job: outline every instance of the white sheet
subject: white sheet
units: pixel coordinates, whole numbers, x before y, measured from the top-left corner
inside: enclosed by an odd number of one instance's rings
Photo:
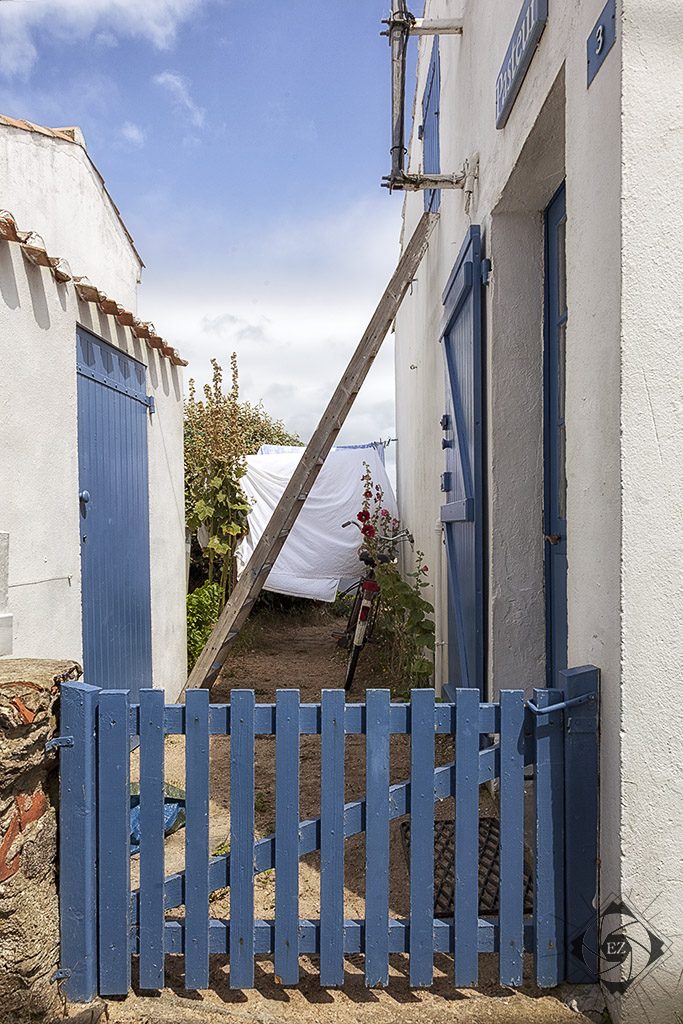
[[[340,447],[331,451],[265,584],[265,589],[278,593],[330,602],[334,601],[341,579],[358,579],[362,565],[356,556],[362,537],[355,527],[342,528],[341,523],[355,519],[362,504],[364,461],[370,465],[374,483],[379,483],[385,492],[384,505],[393,516],[397,515],[396,501],[385,468],[374,447],[347,449]],[[285,448],[247,457],[247,470],[242,485],[252,506],[249,518],[250,533],[241,543],[237,552],[238,575],[242,571],[262,534],[304,450]]]

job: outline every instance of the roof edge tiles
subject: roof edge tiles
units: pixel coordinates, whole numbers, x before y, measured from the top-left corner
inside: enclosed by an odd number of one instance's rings
[[[149,349],[156,349],[174,365],[183,367],[188,365],[175,348],[167,344],[157,333],[153,324],[139,320],[133,312],[126,309],[99,289],[87,277],[74,275],[66,260],[60,257],[51,256],[47,253],[44,241],[40,235],[35,232],[19,230],[14,217],[9,211],[0,209],[0,241],[19,244],[25,258],[35,265],[48,268],[59,283],[72,282],[76,292],[81,301],[96,304],[103,313],[114,316],[121,326],[131,329],[136,337],[144,339]]]

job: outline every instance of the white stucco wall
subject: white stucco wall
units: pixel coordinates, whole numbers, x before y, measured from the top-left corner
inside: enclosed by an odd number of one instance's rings
[[[80,301],[72,283],[58,284],[50,271],[27,262],[17,244],[0,241],[0,364],[3,369],[3,400],[0,404],[0,529],[10,535],[8,610],[14,615],[14,657],[82,658],[77,411],[76,328],[79,323],[147,365],[147,390],[155,399],[156,411],[148,420],[153,685],[165,688],[169,701],[177,696],[186,678],[185,591],[185,552],[182,427],[182,371],[93,304]],[[102,235],[91,258],[91,279],[101,285],[96,268],[109,268],[112,298],[134,308],[134,291],[120,297],[114,290],[118,280],[132,286],[134,262],[129,251],[107,250],[108,238]],[[17,213],[20,228],[27,222],[0,190],[0,206]],[[48,240],[48,233],[39,222],[35,206],[30,224]],[[73,189],[78,193],[81,181],[79,164]],[[68,192],[65,180],[59,187]]]
[[[657,913],[656,925],[673,944],[671,960],[611,1007],[615,1020],[644,1021],[643,1006],[653,1005],[652,1021],[673,1022],[683,1009],[683,991],[677,986],[683,965],[678,909],[683,902],[683,791],[680,780],[683,726],[676,682],[682,652],[683,544],[677,526],[683,501],[681,305],[676,284],[683,214],[680,144],[683,130],[683,65],[676,40],[683,38],[683,9],[674,1],[623,0],[616,43],[589,90],[586,81],[586,42],[605,0],[550,5],[548,25],[504,131],[495,130],[495,82],[520,6],[517,2],[430,0],[425,13],[432,17],[464,15],[464,36],[441,38],[441,172],[456,172],[474,151],[480,154],[480,178],[468,219],[460,192],[442,192],[441,216],[427,255],[398,316],[396,334],[398,503],[430,565],[439,554],[433,526],[441,500],[439,481],[443,466],[440,425],[444,391],[439,334],[442,292],[469,223],[481,223],[493,271],[487,291],[490,687],[545,685],[542,510],[542,212],[562,179],[566,177],[568,294],[567,361],[568,593],[569,665],[596,664],[602,672],[601,757],[601,892],[622,894],[643,912]],[[422,194],[406,196],[404,239],[409,237],[423,209]],[[422,41],[417,95],[421,101],[431,44]],[[422,146],[412,137],[411,170],[419,170]]]
[[[5,209],[14,215],[20,230],[37,232],[44,238],[49,255],[66,258],[74,275],[87,277],[101,290],[131,311],[136,311],[136,289],[139,282],[142,264],[134,249],[102,179],[83,146],[79,144],[0,124],[0,209]]]

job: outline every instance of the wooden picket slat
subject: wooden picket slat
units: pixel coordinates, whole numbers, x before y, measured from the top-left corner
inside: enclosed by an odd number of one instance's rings
[[[365,885],[365,984],[369,987],[388,985],[389,928],[389,812],[390,744],[389,724],[390,710],[390,694],[388,690],[368,690],[366,694],[366,862]]]
[[[535,851],[534,896],[535,936],[534,953],[536,980],[540,987],[555,987],[564,977],[564,742],[564,722],[562,714],[554,713],[549,715],[538,714],[533,717],[535,756]],[[562,701],[563,693],[560,689],[534,689],[533,702],[540,709]]]
[[[321,801],[320,846],[321,875],[320,882],[320,981],[322,986],[341,986],[344,982],[344,841],[345,733],[344,729],[345,695],[342,690],[322,690],[321,752]]]
[[[164,985],[164,770],[164,694],[162,690],[144,689],[140,692],[140,870],[140,945],[139,984],[142,989],[161,989]]]
[[[499,975],[502,985],[518,986],[522,984],[524,943],[524,724],[525,714],[523,691],[501,691],[500,696],[501,717],[500,734],[500,877],[499,899],[500,933]]]
[[[275,910],[275,974],[283,985],[297,985],[299,978],[299,834],[299,690],[278,690],[276,696],[276,781]]]
[[[230,987],[234,989],[253,988],[254,982],[254,801],[255,796],[254,773],[255,744],[254,735],[254,718],[255,696],[252,690],[233,690],[231,694],[230,791],[230,899]]]
[[[410,986],[415,987],[429,987],[433,982],[434,862],[434,767],[435,745],[435,695],[432,689],[412,690],[411,701],[411,797],[410,802],[411,822],[410,867]]]
[[[478,978],[478,873],[479,851],[478,833],[479,819],[479,691],[473,688],[455,690],[456,722],[455,763],[455,880],[454,903],[455,984],[459,987],[474,987]]]
[[[186,889],[185,893],[186,913],[185,988],[192,990],[208,988],[209,979],[208,910],[209,888],[208,874],[209,854],[209,737],[208,725],[209,692],[200,690],[188,693],[186,708],[186,743],[185,758],[186,780],[186,830],[185,841],[186,863]]]
[[[99,949],[100,953],[99,990],[101,995],[126,995],[131,985],[130,919],[130,749],[128,725],[129,717],[129,691],[108,690],[100,693],[98,715],[98,773]]]

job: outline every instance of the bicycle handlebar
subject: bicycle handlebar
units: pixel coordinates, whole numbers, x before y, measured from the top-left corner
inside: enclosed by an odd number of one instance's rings
[[[376,535],[379,539],[390,542],[394,542],[407,539],[411,545],[414,543],[414,536],[406,529],[393,536],[388,536],[377,532]],[[351,525],[356,526],[362,533],[362,528],[359,523],[357,523],[353,519],[341,524],[343,529]]]

